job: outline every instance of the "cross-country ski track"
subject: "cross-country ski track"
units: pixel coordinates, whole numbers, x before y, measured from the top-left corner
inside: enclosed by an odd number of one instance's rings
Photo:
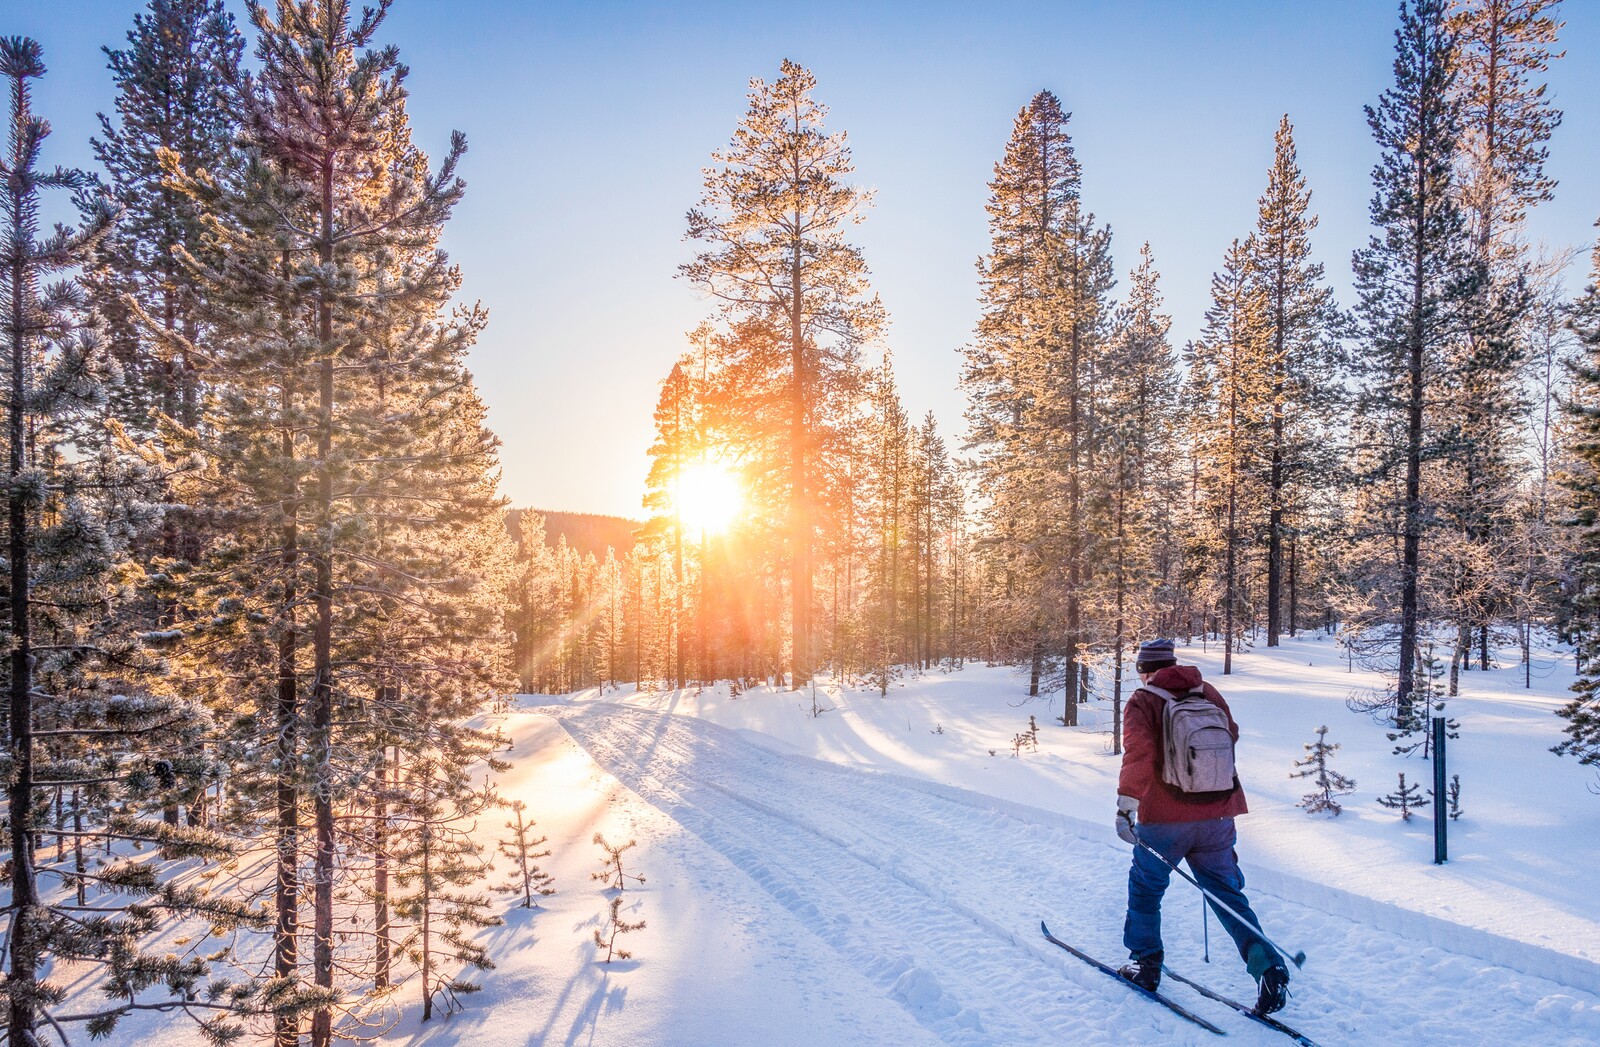
[[[688,836],[674,845],[697,881],[691,888],[746,911],[755,903],[774,952],[816,1018],[807,1024],[768,1029],[767,1043],[1113,1044],[1219,1042],[1217,1038],[1114,983],[1038,938],[1041,917],[1057,935],[1109,962],[1120,963],[1127,853],[1092,823],[945,786],[778,751],[750,736],[697,718],[600,702],[577,704],[524,698],[525,705],[505,721],[515,759],[552,720],[621,788],[611,802],[648,805]],[[1481,957],[1487,935],[1472,931],[1467,950],[1453,951],[1440,920],[1426,943],[1381,926],[1386,907],[1375,905],[1372,923],[1336,914],[1317,904],[1317,886],[1282,876],[1275,890],[1247,887],[1270,935],[1311,955],[1283,1019],[1320,1043],[1577,1044],[1600,1040],[1600,1001],[1590,992]],[[1252,1000],[1254,988],[1215,922],[1211,923],[1212,964],[1202,964],[1198,903],[1191,887],[1176,881],[1168,894],[1165,931],[1169,964],[1228,995]],[[1286,1039],[1176,984],[1167,985],[1172,997],[1228,1030],[1228,1043],[1288,1043]],[[695,955],[651,956],[648,930],[628,940],[646,963],[697,964]],[[652,1028],[651,1043],[707,1043],[707,1026],[697,1023],[678,1040],[668,1028]],[[663,915],[647,883],[636,896],[644,917]],[[873,985],[889,1007],[863,1007],[856,984]],[[652,841],[643,833],[634,864],[649,875]],[[698,945],[713,954],[730,943],[707,940]],[[1249,818],[1241,819],[1242,850],[1249,848]],[[592,1025],[586,1042],[612,1042]],[[829,1015],[834,1003],[852,1013]]]

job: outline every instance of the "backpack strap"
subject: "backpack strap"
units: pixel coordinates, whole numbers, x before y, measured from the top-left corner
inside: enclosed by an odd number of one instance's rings
[[[1181,697],[1163,688],[1150,684],[1143,684],[1137,689],[1147,691],[1168,702],[1180,701],[1185,698],[1200,697],[1205,698],[1204,683],[1199,686],[1186,692]]]

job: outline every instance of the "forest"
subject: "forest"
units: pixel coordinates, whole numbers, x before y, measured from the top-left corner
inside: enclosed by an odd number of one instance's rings
[[[32,101],[48,57],[31,38],[0,36],[10,119],[0,167],[0,340],[7,444],[4,720],[6,1042],[110,1036],[130,1013],[184,1012],[217,1044],[251,1034],[283,1046],[378,1035],[395,992],[421,999],[424,1020],[459,1009],[494,964],[474,933],[501,920],[471,823],[505,818],[493,784],[504,739],[479,716],[515,694],[775,687],[814,694],[817,681],[887,695],[895,681],[980,663],[1014,666],[1023,692],[1061,697],[1055,729],[1076,727],[1087,702],[1121,710],[1138,641],[1161,635],[1217,644],[1225,659],[1319,630],[1390,684],[1354,700],[1407,734],[1506,646],[1568,651],[1580,675],[1548,745],[1585,765],[1600,757],[1600,248],[1575,299],[1565,276],[1579,261],[1525,236],[1525,217],[1559,190],[1544,166],[1561,117],[1544,76],[1562,54],[1560,0],[1401,0],[1390,83],[1372,85],[1371,241],[1348,262],[1312,252],[1318,217],[1287,114],[1258,187],[1258,218],[1218,255],[1202,337],[1175,346],[1152,246],[1116,243],[1086,198],[1067,105],[1048,89],[1021,100],[987,185],[988,250],[976,263],[977,324],[960,353],[965,418],[911,417],[899,393],[884,306],[851,231],[872,202],[813,73],[793,60],[749,81],[745,113],[707,160],[701,198],[685,201],[683,282],[706,314],[663,361],[639,526],[593,517],[581,549],[540,512],[514,510],[498,492],[500,447],[467,363],[490,310],[460,296],[463,276],[439,244],[464,191],[465,136],[431,158],[412,140],[405,64],[383,37],[388,0],[358,11],[343,0],[252,2],[241,26],[221,0],[151,0],[106,59],[117,97],[93,141],[97,172],[48,166],[48,122]],[[508,846],[524,863],[540,842],[520,814]],[[1327,271],[1350,265],[1358,300],[1336,302]],[[77,220],[52,227],[41,216],[69,206]],[[173,925],[202,928],[172,947]]]

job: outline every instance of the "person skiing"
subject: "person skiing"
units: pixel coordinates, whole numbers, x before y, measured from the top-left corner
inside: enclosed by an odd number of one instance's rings
[[[1233,767],[1233,746],[1240,734],[1226,702],[1194,666],[1178,666],[1174,641],[1159,638],[1141,644],[1135,663],[1142,685],[1129,697],[1124,726],[1125,747],[1118,785],[1116,828],[1119,838],[1133,845],[1124,941],[1133,962],[1119,969],[1121,976],[1150,991],[1159,986],[1164,953],[1160,927],[1160,903],[1171,877],[1167,864],[1186,860],[1197,882],[1234,912],[1210,903],[1220,922],[1234,941],[1258,987],[1257,1013],[1264,1015],[1283,1009],[1290,976],[1276,949],[1261,935],[1259,922],[1242,891],[1245,883],[1237,862],[1235,818],[1247,812],[1246,797]]]

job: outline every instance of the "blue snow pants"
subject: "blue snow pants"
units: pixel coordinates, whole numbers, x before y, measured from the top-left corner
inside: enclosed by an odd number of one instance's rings
[[[1238,837],[1232,816],[1191,822],[1139,824],[1140,839],[1174,865],[1185,859],[1194,877],[1203,887],[1257,927],[1261,925],[1243,893],[1244,881],[1234,848]],[[1171,877],[1170,870],[1142,847],[1135,846],[1128,884],[1128,908],[1123,938],[1132,958],[1139,959],[1163,950],[1160,926],[1160,904]],[[1253,978],[1259,978],[1263,971],[1279,963],[1275,951],[1251,927],[1212,903],[1212,909],[1222,926],[1233,939]]]

